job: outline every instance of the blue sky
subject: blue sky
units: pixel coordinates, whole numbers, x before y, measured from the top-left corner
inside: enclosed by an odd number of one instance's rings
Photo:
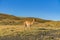
[[[32,17],[36,17],[44,19],[55,20],[60,20],[60,0],[0,0],[0,13],[4,13],[13,15],[18,16]]]

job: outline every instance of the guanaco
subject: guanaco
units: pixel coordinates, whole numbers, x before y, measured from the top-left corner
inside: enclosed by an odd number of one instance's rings
[[[34,19],[31,21],[26,20],[24,23],[25,27],[31,27],[34,23],[35,20]]]

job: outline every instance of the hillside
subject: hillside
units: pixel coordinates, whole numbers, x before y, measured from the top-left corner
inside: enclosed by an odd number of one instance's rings
[[[29,17],[18,17],[13,15],[3,14],[0,13],[0,40],[60,40],[60,21],[55,21],[42,19],[41,18]],[[33,18],[35,20],[35,24],[34,24],[30,27],[25,27],[23,24],[24,21],[26,20],[31,21]]]
[[[29,20],[27,21],[32,21],[33,18],[35,21],[34,25],[39,26],[46,26],[55,27],[59,27],[60,25],[60,21],[55,21],[42,19],[41,18],[29,17],[18,17],[13,15],[5,14],[0,13],[0,25],[23,25],[24,21]]]
[[[30,21],[32,21],[33,18],[35,20],[35,24],[38,26],[52,26],[55,27],[53,26],[57,27],[55,26],[59,27],[60,25],[60,21],[58,21],[46,20],[41,18],[29,17],[18,17],[13,15],[5,14],[0,13],[0,25],[23,25],[23,22],[27,20]]]
[[[38,18],[30,17],[19,17],[12,15],[4,14],[0,13],[0,25],[15,25],[23,23],[25,20],[29,20],[29,21],[33,19],[35,19],[35,22],[42,23],[46,22],[50,22],[52,20],[46,20]]]

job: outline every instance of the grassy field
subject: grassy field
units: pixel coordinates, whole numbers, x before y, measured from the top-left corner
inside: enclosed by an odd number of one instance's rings
[[[0,13],[0,40],[60,40],[60,21],[44,20],[45,19],[43,19],[31,17],[17,17],[13,15],[3,14]],[[35,20],[34,24],[30,27],[24,27],[24,23],[26,20],[31,22],[32,20],[33,18]]]
[[[39,26],[41,27],[37,26],[32,26],[31,28],[29,27],[24,27],[24,25],[0,25],[0,40],[60,40],[60,31],[59,27],[45,27]]]

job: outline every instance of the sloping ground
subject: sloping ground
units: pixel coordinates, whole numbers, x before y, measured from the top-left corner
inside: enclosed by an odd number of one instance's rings
[[[18,17],[11,15],[4,14],[0,14],[0,40],[60,40],[60,21],[56,21],[46,20],[38,18],[30,17]],[[23,22],[26,20],[32,21],[30,20],[35,19],[35,22],[38,22],[34,24],[30,27],[24,27]]]
[[[5,14],[0,13],[0,25],[8,25],[19,24],[21,19],[21,18],[11,15]]]
[[[36,24],[43,23],[43,24],[46,23],[46,24],[49,24],[49,25],[52,24],[52,25],[54,24],[55,25],[57,24],[57,25],[60,25],[60,21],[45,20],[40,18],[35,18],[35,17],[17,17],[13,15],[4,14],[0,13],[0,25],[22,25],[24,21],[28,20],[28,21],[32,21],[33,18],[35,20]],[[49,23],[51,23],[49,24]]]
[[[13,15],[4,14],[0,13],[0,25],[20,25],[21,24],[26,20],[32,21],[30,20],[35,19],[35,22],[42,23],[46,22],[50,22],[52,20],[46,20],[38,18],[30,17],[17,17]]]
[[[20,20],[20,18],[15,16],[6,14],[1,14],[0,12],[0,20],[7,19],[19,20]]]

